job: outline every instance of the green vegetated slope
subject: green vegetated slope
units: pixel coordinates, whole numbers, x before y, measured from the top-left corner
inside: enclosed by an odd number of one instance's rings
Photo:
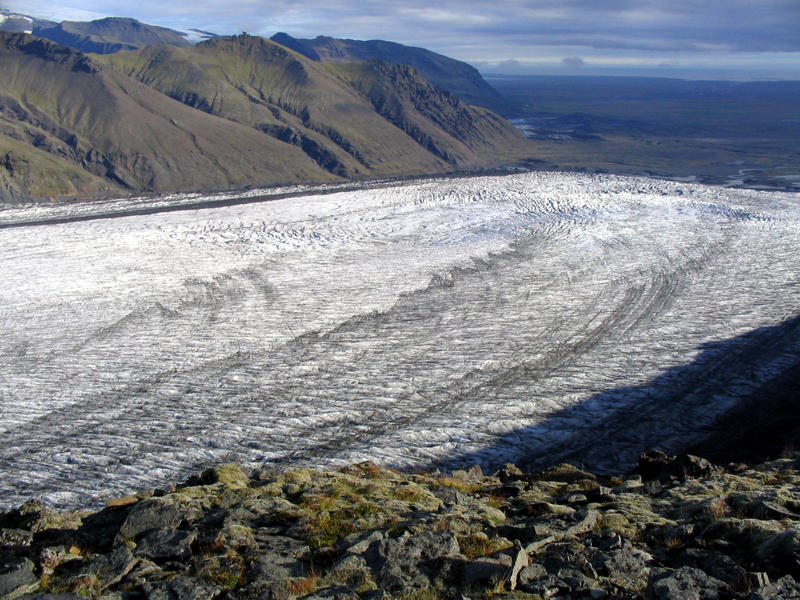
[[[529,144],[510,124],[485,109],[467,106],[448,93],[431,85],[412,69],[375,62],[341,65],[317,63],[261,37],[216,38],[187,49],[164,44],[134,51],[91,57],[35,37],[18,34],[1,34],[0,58],[5,80],[0,101],[0,198],[9,199],[124,190],[141,191],[208,190],[292,182],[434,173],[499,165],[524,157]]]
[[[277,33],[271,39],[314,60],[329,63],[341,63],[372,60],[380,60],[394,64],[411,66],[427,80],[439,87],[446,89],[467,103],[486,107],[502,113],[509,109],[509,105],[502,96],[483,79],[477,69],[467,63],[450,58],[423,48],[412,47],[393,42],[381,40],[362,41],[321,36],[311,39],[297,39],[285,33]]]
[[[170,29],[146,24],[130,18],[111,17],[89,22],[80,22],[64,21],[60,23],[36,20],[33,34],[85,52],[108,53],[139,48],[160,43],[165,43],[180,46],[188,46],[192,45],[180,33]]]
[[[486,110],[468,106],[449,93],[431,85],[412,69],[373,61],[343,65],[318,63],[264,38],[244,35],[226,38],[216,38],[186,49],[164,45],[102,58],[121,71],[190,106],[245,124],[298,146],[327,171],[342,177],[394,175],[438,171],[497,163],[523,148],[525,143],[513,127]]]
[[[368,99],[379,114],[405,132],[431,152],[453,165],[478,165],[490,154],[512,154],[527,146],[513,126],[487,109],[467,105],[445,90],[430,84],[411,67],[373,60],[365,63],[349,63],[327,66],[330,70],[337,73]]]
[[[0,38],[0,68],[4,78],[0,100],[0,197],[7,199],[92,192],[102,188],[109,190],[160,191],[210,189],[290,181],[329,180],[334,178],[295,147],[253,129],[192,109],[78,52],[35,37],[18,34],[3,34]]]
[[[135,53],[120,53],[103,58],[123,72],[167,95],[200,110],[238,122],[294,145],[330,173],[343,177],[375,174],[397,174],[407,171],[438,171],[446,165],[428,152],[421,152],[414,140],[388,124],[357,92],[321,68],[310,68],[307,61],[285,49],[260,38],[241,37],[211,40],[189,49],[166,46],[151,47]]]
[[[119,187],[106,179],[90,172],[63,155],[69,153],[64,142],[37,128],[28,127],[23,124],[10,122],[0,115],[0,201],[7,200],[26,199],[30,197],[45,198],[56,196],[93,195],[97,194],[104,195],[122,191]],[[30,145],[31,138],[35,139],[44,149]]]

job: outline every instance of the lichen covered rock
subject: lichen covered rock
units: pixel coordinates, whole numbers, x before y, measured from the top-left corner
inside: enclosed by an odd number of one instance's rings
[[[781,600],[800,597],[800,480],[794,460],[782,460],[729,472],[694,457],[683,459],[652,454],[638,474],[604,479],[567,464],[540,473],[528,474],[509,464],[492,476],[474,468],[445,475],[438,473],[404,473],[365,462],[335,471],[301,470],[282,472],[268,467],[252,470],[234,464],[211,468],[168,490],[144,492],[121,499],[96,512],[56,513],[36,500],[0,515],[0,598],[195,598],[213,600],[256,598],[370,600],[385,598],[573,598]]]

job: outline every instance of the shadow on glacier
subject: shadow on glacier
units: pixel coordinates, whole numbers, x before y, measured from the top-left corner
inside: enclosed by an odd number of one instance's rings
[[[635,466],[639,453],[656,448],[672,453],[699,449],[714,460],[746,460],[751,457],[773,455],[787,444],[784,435],[800,427],[800,411],[796,411],[800,398],[800,315],[778,325],[759,328],[740,336],[700,345],[701,352],[691,363],[672,368],[643,385],[614,388],[601,392],[584,401],[547,415],[540,423],[511,432],[498,438],[490,446],[475,452],[457,454],[430,466],[446,470],[477,464],[492,471],[509,460],[528,470],[541,470],[559,462],[569,462],[599,473],[614,474],[626,471]]]

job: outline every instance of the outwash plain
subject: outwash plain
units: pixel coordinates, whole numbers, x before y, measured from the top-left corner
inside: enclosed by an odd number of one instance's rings
[[[541,172],[361,185],[362,189],[298,188],[216,196],[180,195],[162,198],[144,211],[142,201],[124,200],[93,204],[6,207],[0,213],[0,319],[4,333],[0,342],[1,409],[0,498],[6,508],[36,496],[62,509],[99,504],[110,498],[177,481],[210,464],[233,461],[295,468],[302,465],[336,467],[369,459],[385,467],[450,469],[477,463],[490,470],[512,460],[543,468],[567,459],[604,474],[633,468],[640,452],[655,447],[676,452],[713,432],[716,418],[800,361],[798,274],[800,270],[800,193],[729,189],[632,177]],[[282,191],[301,195],[265,201]]]

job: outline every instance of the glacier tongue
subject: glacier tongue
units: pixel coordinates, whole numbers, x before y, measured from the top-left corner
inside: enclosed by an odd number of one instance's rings
[[[657,445],[669,450],[695,438],[720,413],[765,380],[800,360],[800,336],[790,320],[800,313],[800,194],[742,191],[633,178],[538,173],[507,176],[433,180],[224,207],[49,224],[47,207],[0,212],[0,323],[0,428],[5,441],[0,450],[0,505],[8,506],[35,495],[65,507],[175,480],[209,462],[231,459],[289,464],[335,465],[369,458],[388,465],[411,466],[531,459],[535,465],[573,455],[599,469],[624,469],[640,450]],[[768,326],[757,345],[743,335]],[[14,221],[43,223],[12,227]]]

